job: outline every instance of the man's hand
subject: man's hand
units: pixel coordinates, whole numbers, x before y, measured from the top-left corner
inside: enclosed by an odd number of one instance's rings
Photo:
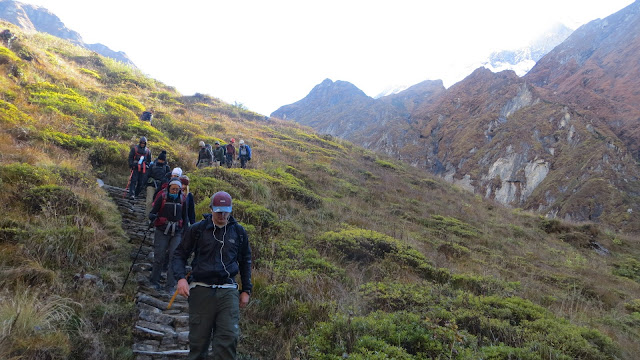
[[[250,297],[250,295],[246,292],[242,292],[241,294],[240,292],[239,303],[239,307],[242,308],[246,307],[249,301]]]
[[[177,286],[178,294],[188,298],[189,296],[190,288],[189,290],[189,285],[186,279],[183,278],[178,281]]]

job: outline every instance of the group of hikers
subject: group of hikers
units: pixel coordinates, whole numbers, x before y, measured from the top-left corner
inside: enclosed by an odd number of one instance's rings
[[[214,144],[215,148],[203,141],[199,142],[200,149],[196,166],[200,168],[211,166],[215,166],[216,167],[225,165],[229,168],[233,167],[235,155],[240,162],[241,168],[246,168],[247,162],[251,160],[251,149],[248,144],[245,144],[244,140],[240,140],[238,149],[234,147],[235,139],[231,137],[230,143],[222,146],[218,140]]]
[[[209,200],[210,213],[203,215],[204,219],[196,223],[194,197],[189,191],[189,179],[178,166],[171,170],[164,149],[153,162],[146,138],[142,137],[137,145],[132,146],[129,156],[131,175],[129,194],[131,200],[142,193],[142,187],[146,185],[146,212],[151,226],[155,227],[154,234],[154,260],[149,280],[155,291],[174,292],[188,298],[189,308],[189,359],[206,359],[211,340],[214,359],[235,359],[239,330],[238,326],[240,310],[248,304],[252,289],[251,276],[251,251],[247,231],[232,217],[232,197],[224,191],[218,191]],[[235,140],[231,138],[231,143],[224,147],[217,142],[211,156],[198,157],[197,167],[210,166],[221,166],[224,162],[230,167],[236,154],[233,144]],[[243,154],[244,141],[240,140],[239,158],[244,166],[250,158],[250,149]],[[167,271],[165,286],[160,285],[162,271]],[[186,268],[192,255],[191,270],[188,274]],[[235,278],[239,272],[241,279],[241,288]],[[201,141],[201,151],[207,147]],[[222,158],[215,154],[223,154]]]

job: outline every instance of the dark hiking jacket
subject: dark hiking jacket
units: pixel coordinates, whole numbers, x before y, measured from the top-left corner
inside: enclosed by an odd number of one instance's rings
[[[220,284],[235,283],[236,274],[240,273],[242,285],[242,290],[252,290],[251,275],[251,251],[246,231],[231,215],[227,224],[221,228],[214,225],[211,218],[211,214],[207,214],[204,219],[190,227],[186,232],[180,244],[174,253],[173,262],[173,271],[176,281],[185,277],[185,267],[188,259],[195,251],[195,259],[191,264],[193,268],[191,272],[193,281],[209,284]],[[195,235],[198,231],[200,235]]]
[[[186,203],[186,197],[179,193],[178,199],[174,201],[168,197],[168,190],[164,190],[158,194],[154,200],[152,209],[149,215],[149,219],[153,221],[155,227],[162,231],[166,231],[168,226],[169,226],[172,233],[175,232],[182,231],[182,228],[186,226],[188,221]]]
[[[144,163],[146,163],[146,167],[148,167],[151,161],[151,152],[148,147],[140,148],[139,144],[131,147],[130,152],[128,158],[129,167],[133,170],[137,170],[137,164],[141,156],[145,156]]]
[[[161,165],[157,163],[157,158],[156,161],[152,163],[149,169],[149,177],[147,182],[147,186],[154,186],[157,190],[161,189],[162,185],[168,183],[171,171],[170,167],[166,161]]]
[[[225,157],[226,153],[225,148],[224,146],[221,146],[216,149],[215,147],[213,150],[214,161],[218,161],[223,162],[225,161]]]

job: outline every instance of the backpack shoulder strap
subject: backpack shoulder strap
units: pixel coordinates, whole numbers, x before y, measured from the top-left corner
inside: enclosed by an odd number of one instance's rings
[[[238,235],[240,238],[240,242],[239,246],[242,246],[244,241],[245,242],[247,241],[246,236],[246,231],[240,224],[236,222],[234,226],[235,226],[236,233],[238,233]]]
[[[206,226],[206,222],[204,219],[193,225],[194,228],[192,232],[193,242],[194,245],[197,246]]]
[[[167,199],[166,194],[161,194],[161,204],[157,214],[158,214],[159,217],[161,215]]]

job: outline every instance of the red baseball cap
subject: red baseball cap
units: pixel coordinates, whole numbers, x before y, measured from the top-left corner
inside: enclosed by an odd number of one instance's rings
[[[211,197],[211,201],[210,206],[214,212],[232,212],[232,198],[227,192],[221,191],[216,193]]]

